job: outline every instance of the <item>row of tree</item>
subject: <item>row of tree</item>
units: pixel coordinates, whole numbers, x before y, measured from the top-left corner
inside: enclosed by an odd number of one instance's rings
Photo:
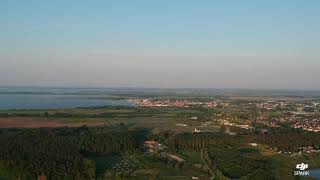
[[[273,148],[283,151],[299,152],[303,147],[310,147],[310,146],[314,149],[320,149],[320,134],[316,133],[308,132],[301,130],[289,128],[286,129],[282,128],[274,129],[266,133],[252,132],[242,133],[240,132],[241,135],[234,136],[230,136],[222,133],[202,133],[196,134],[188,133],[180,134],[173,136],[169,137],[165,142],[168,146],[169,150],[175,151],[179,149],[190,149],[197,150],[206,149],[211,147],[236,146],[246,144],[253,142],[258,142],[256,143],[267,145]],[[163,137],[158,139],[164,139]],[[164,136],[165,134],[161,135]]]

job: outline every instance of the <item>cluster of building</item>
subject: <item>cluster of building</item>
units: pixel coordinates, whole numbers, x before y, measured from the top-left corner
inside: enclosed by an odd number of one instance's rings
[[[163,158],[165,158],[173,161],[180,162],[184,162],[185,160],[176,155],[170,154],[166,152],[166,146],[165,146],[158,142],[153,140],[149,140],[144,142],[144,149],[147,154],[153,155],[157,155]]]
[[[314,113],[319,112],[319,107],[320,103],[308,101],[279,101],[273,100],[269,101],[254,103],[249,102],[248,105],[244,104],[245,107],[250,107],[254,106],[258,109],[279,112],[284,113],[288,113],[284,116],[270,118],[268,114],[263,115],[263,114],[256,117],[248,115],[244,120],[227,112],[216,114],[215,117],[220,119],[220,125],[237,127],[244,129],[251,129],[255,128],[251,126],[253,122],[255,123],[262,124],[266,127],[273,128],[277,128],[283,123],[289,123],[292,127],[297,128],[301,128],[307,131],[320,132],[320,119],[312,119],[308,117]],[[227,107],[231,108],[235,105],[230,106],[233,101],[231,100],[219,100],[177,99],[159,98],[161,99],[151,98],[138,98],[136,99],[131,99],[130,101],[137,106],[144,107],[177,107],[182,108],[197,107],[214,108],[223,107]],[[194,130],[194,133],[205,132],[206,130],[198,129]],[[190,117],[190,120],[198,120],[198,117],[194,116],[195,117]],[[177,126],[181,126],[185,127],[189,125],[178,123]]]
[[[305,146],[307,147],[301,147],[299,152],[283,151],[278,151],[279,154],[287,154],[293,156],[297,156],[305,154],[312,154],[319,153],[320,151],[320,150],[313,148],[315,147],[309,146]]]
[[[150,141],[145,141],[144,144],[144,148],[146,153],[151,153],[149,154],[156,153],[157,153],[165,149],[165,146],[164,146],[156,141],[152,140],[148,140]]]
[[[309,147],[302,147],[300,153],[306,153],[307,154],[316,153],[320,152],[320,150],[318,150],[311,146],[307,146]]]
[[[219,121],[221,125],[228,126],[232,126],[244,129],[248,129],[246,130],[250,129],[253,129],[253,127],[247,124],[238,124],[229,122],[228,120],[220,119],[221,120],[217,120]]]
[[[187,100],[178,100],[172,101],[169,99],[162,100],[144,99],[134,99],[130,101],[137,106],[144,107],[187,107],[185,108],[189,107],[189,104]]]
[[[255,106],[260,109],[271,110],[275,109],[281,105],[272,101],[268,101],[268,102],[259,103]]]
[[[292,126],[297,129],[303,128],[301,129],[312,132],[320,132],[320,119],[311,119],[313,120],[309,120],[299,121],[297,122]]]
[[[192,106],[199,106],[203,107],[212,108],[216,107],[219,105],[223,106],[227,106],[230,104],[226,102],[214,101],[203,102],[199,101],[184,100],[180,100],[174,99],[176,100],[168,99],[130,99],[129,101],[135,105],[137,106],[144,107],[173,107],[188,108]]]
[[[209,129],[199,128],[195,128],[193,132],[194,133],[202,133],[211,132],[215,132]]]
[[[315,102],[308,102],[304,103],[300,102],[287,102],[279,101],[281,102],[275,101],[266,101],[268,102],[259,103],[255,104],[258,109],[270,110],[274,110],[278,109],[290,111],[296,114],[310,113],[315,112],[319,112],[319,103]]]

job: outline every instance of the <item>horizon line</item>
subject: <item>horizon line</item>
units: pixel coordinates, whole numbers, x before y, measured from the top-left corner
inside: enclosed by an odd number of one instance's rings
[[[88,85],[0,85],[0,88],[81,88],[85,89],[96,88],[108,88],[113,89],[111,88],[122,89],[165,89],[169,90],[171,89],[175,89],[180,90],[178,89],[197,90],[235,90],[250,91],[254,90],[259,91],[311,91],[320,92],[320,89],[298,89],[278,88],[239,88],[235,87],[229,88],[225,88],[205,87],[165,87],[137,86],[123,85],[125,86],[117,85],[108,86]]]

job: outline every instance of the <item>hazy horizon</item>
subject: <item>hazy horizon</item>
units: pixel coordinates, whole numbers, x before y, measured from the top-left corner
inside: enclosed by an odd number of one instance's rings
[[[122,87],[168,88],[248,89],[287,90],[320,90],[320,84],[317,79],[320,75],[320,20],[320,1],[275,1],[257,2],[248,0],[236,2],[193,1],[175,2],[170,1],[152,2],[144,0],[136,1],[53,1],[31,1],[21,2],[13,0],[0,3],[0,43],[0,86],[53,86]]]
[[[6,90],[2,92],[33,92],[33,90],[47,89],[51,90],[58,89],[67,89],[80,90],[84,89],[97,90],[117,90],[115,89],[124,90],[167,90],[171,91],[178,90],[186,90],[213,91],[228,92],[232,91],[236,92],[237,91],[241,91],[246,92],[244,91],[270,92],[274,91],[277,92],[319,92],[320,94],[320,90],[300,89],[271,89],[243,88],[217,88],[195,87],[154,87],[132,86],[80,86],[56,85],[9,85],[5,86],[0,86],[0,93],[2,89]],[[19,90],[17,89],[22,89],[25,91],[11,91],[14,90]]]

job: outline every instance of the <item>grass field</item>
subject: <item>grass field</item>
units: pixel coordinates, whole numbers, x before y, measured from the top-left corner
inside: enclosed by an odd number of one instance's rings
[[[190,120],[188,116],[190,116],[194,113],[201,113],[199,110],[189,109],[162,108],[158,109],[152,109],[121,107],[100,107],[98,108],[73,108],[67,109],[27,110],[0,110],[0,128],[27,128],[50,127],[79,127],[84,125],[89,126],[110,126],[108,125],[123,123],[133,128],[140,127],[163,130],[172,130],[178,132],[192,132],[196,127],[200,127],[202,123],[201,121]],[[208,129],[217,130],[217,127],[208,127]],[[186,126],[179,126],[179,124],[183,124]]]

